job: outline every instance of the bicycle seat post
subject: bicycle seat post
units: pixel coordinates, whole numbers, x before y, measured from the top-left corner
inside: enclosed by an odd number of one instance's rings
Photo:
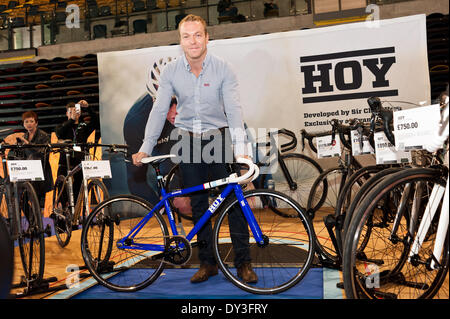
[[[159,164],[160,166],[160,162],[154,162],[156,163],[152,163],[152,167],[154,168],[156,175],[158,186],[160,193],[164,188],[164,186],[163,177],[160,171]]]

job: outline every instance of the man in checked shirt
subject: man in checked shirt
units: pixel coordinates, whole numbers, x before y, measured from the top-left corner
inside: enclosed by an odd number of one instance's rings
[[[184,52],[181,57],[166,65],[161,75],[155,104],[150,114],[145,130],[145,137],[139,152],[132,156],[134,165],[142,165],[141,159],[150,155],[163,127],[172,95],[178,98],[177,115],[175,122],[181,136],[186,136],[190,142],[188,155],[183,154],[180,166],[186,188],[229,176],[226,165],[233,160],[232,140],[234,147],[234,157],[247,156],[246,148],[247,138],[245,133],[237,79],[229,64],[221,59],[206,52],[209,39],[205,21],[200,16],[188,15],[179,23],[180,45]],[[234,262],[242,281],[254,284],[258,279],[251,266],[249,250],[249,239],[247,223],[241,211],[236,210],[230,214],[229,220],[231,233],[247,235],[232,236],[233,246],[236,254]],[[219,273],[212,249],[212,228],[210,220],[197,235],[198,242],[206,243],[206,246],[201,245],[199,249],[200,268],[191,279],[192,283],[202,282]],[[209,207],[207,192],[196,192],[191,196],[191,200],[194,222],[198,222],[201,216]],[[210,156],[205,156],[203,149],[214,139],[220,137],[221,147],[211,164]]]

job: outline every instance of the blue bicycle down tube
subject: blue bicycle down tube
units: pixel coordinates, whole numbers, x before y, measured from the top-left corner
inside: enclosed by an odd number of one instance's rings
[[[248,223],[249,226],[253,234],[254,238],[257,243],[264,244],[264,241],[262,236],[262,232],[247,201],[244,196],[242,190],[241,186],[237,184],[234,184],[234,190],[239,203]]]
[[[194,227],[189,233],[186,237],[187,240],[191,241],[192,239],[204,225],[210,218],[212,215],[220,205],[227,197],[232,191],[233,189],[233,184],[228,184],[224,190],[214,201],[200,219],[194,226]]]

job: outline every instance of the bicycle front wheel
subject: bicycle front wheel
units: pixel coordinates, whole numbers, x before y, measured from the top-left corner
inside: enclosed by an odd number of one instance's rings
[[[440,266],[436,269],[430,269],[429,264],[433,259],[432,253],[436,238],[436,232],[439,219],[438,212],[430,222],[430,226],[419,249],[413,258],[408,258],[414,237],[418,236],[417,229],[424,216],[426,206],[433,197],[430,195],[434,185],[438,184],[445,186],[442,171],[433,169],[418,168],[416,169],[405,169],[386,178],[368,193],[355,211],[346,235],[343,256],[344,261],[343,270],[345,292],[348,298],[374,298],[413,299],[432,298],[439,290],[448,271],[449,262],[448,229],[446,236],[443,252],[436,261]],[[448,284],[444,297],[448,299]],[[366,234],[370,228],[370,237]],[[365,241],[363,246],[360,241]]]
[[[39,201],[32,185],[28,182],[18,184],[18,194],[19,204],[20,218],[19,222],[20,230],[20,234],[18,240],[20,253],[25,276],[26,280],[31,282],[38,283],[42,280],[44,272],[45,256],[45,250],[44,233]]]
[[[266,188],[266,183],[268,178],[272,178],[275,184],[275,190],[276,190],[292,198],[304,208],[306,208],[309,193],[313,184],[317,178],[323,171],[319,164],[309,157],[302,154],[294,153],[288,153],[279,156],[277,170],[270,175],[261,175],[261,182],[258,188]],[[324,195],[327,193],[325,189],[325,193],[321,193]]]
[[[257,294],[273,294],[282,292],[296,285],[304,276],[311,266],[314,256],[314,244],[312,227],[303,209],[295,201],[279,192],[270,190],[251,190],[244,193],[245,200],[251,209],[260,228],[264,239],[264,244],[258,243],[254,240],[249,226],[245,221],[240,204],[234,196],[227,200],[217,218],[214,229],[214,237],[213,250],[219,266],[226,277],[238,287],[246,291]],[[250,263],[258,278],[256,282],[245,282],[240,276],[238,269],[244,263]],[[276,213],[264,204],[268,202],[289,217],[284,217]],[[294,212],[297,217],[293,218]]]
[[[326,224],[327,217],[330,215],[334,216],[339,195],[344,184],[348,173],[347,169],[343,167],[336,167],[324,171],[316,180],[311,189],[308,199],[307,212],[313,224],[316,237],[316,247],[321,255],[334,262],[338,260],[339,255],[338,250],[335,246]]]
[[[107,189],[104,183],[99,179],[90,179],[87,185],[88,190],[88,194],[87,205],[86,204],[86,200],[83,192],[83,199],[84,199],[82,207],[82,218],[83,216],[82,222],[84,223],[87,217],[95,208],[98,204],[105,200],[109,198],[109,194]],[[86,206],[88,207],[88,211],[86,213]]]
[[[151,204],[138,197],[130,195],[123,195],[111,198],[99,204],[89,216],[83,228],[81,240],[82,256],[89,271],[100,284],[112,290],[126,292],[136,291],[149,285],[158,278],[164,268],[164,261],[162,257],[153,261],[151,257],[162,251],[154,251],[147,249],[136,248],[136,245],[152,244],[164,248],[168,237],[168,229],[159,212],[154,213],[151,218],[139,226],[140,230],[135,233],[130,240],[125,242],[123,246],[119,245],[120,240],[130,233],[152,209]]]
[[[63,247],[67,246],[71,238],[72,232],[72,215],[69,200],[70,193],[67,184],[63,181],[65,181],[65,177],[61,175],[56,180],[53,192],[53,205],[51,217],[53,221],[55,234],[59,245]]]

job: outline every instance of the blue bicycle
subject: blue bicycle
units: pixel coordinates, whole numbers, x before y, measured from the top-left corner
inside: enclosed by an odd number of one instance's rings
[[[151,164],[157,172],[161,201],[155,206],[138,197],[130,195],[122,195],[113,197],[101,202],[89,216],[83,229],[81,243],[83,258],[90,272],[99,283],[108,288],[117,291],[136,291],[148,286],[158,278],[168,263],[179,267],[189,262],[194,247],[207,244],[200,242],[192,242],[196,234],[210,218],[214,218],[213,241],[213,251],[219,267],[228,280],[243,290],[258,294],[275,294],[286,290],[297,284],[310,269],[314,256],[314,233],[312,225],[303,208],[292,199],[277,191],[265,189],[242,190],[241,184],[249,183],[259,175],[259,167],[243,157],[237,161],[249,168],[241,177],[234,173],[225,178],[200,185],[167,193],[164,187],[163,177],[159,173],[159,164],[172,155],[145,158],[142,162]],[[186,236],[181,236],[178,232],[169,199],[218,186],[223,190],[210,206],[199,221]],[[235,258],[240,252],[235,247],[244,247],[249,254],[252,266],[259,280],[251,283],[241,280],[236,269]],[[243,214],[247,223],[246,231],[238,234],[234,232],[227,217],[232,214]],[[274,210],[286,212],[282,216]]]

